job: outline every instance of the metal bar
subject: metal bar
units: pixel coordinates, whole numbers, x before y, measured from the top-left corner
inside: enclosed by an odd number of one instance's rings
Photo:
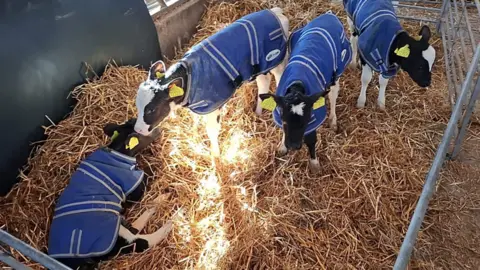
[[[416,9],[425,10],[430,11],[439,12],[442,10],[439,8],[433,8],[429,7],[417,6],[401,4],[392,4],[397,7],[402,7]]]
[[[462,6],[463,11],[466,23],[467,28],[471,43],[472,47],[472,54],[475,50],[475,47],[476,43],[475,38],[473,33],[468,15],[466,4],[464,0],[461,0]]]
[[[20,252],[26,256],[39,263],[51,270],[71,270],[70,268],[59,262],[47,255],[39,251],[17,238],[13,236],[1,229],[0,230],[0,242],[4,243],[15,249]]]
[[[470,122],[471,116],[475,107],[476,102],[480,93],[480,75],[477,79],[474,90],[471,97],[467,108],[462,122],[461,127],[459,134],[456,139],[454,148],[450,157],[452,160],[455,159],[459,152],[461,148],[462,143],[463,143],[467,128]]]
[[[426,22],[437,23],[437,21],[435,20],[425,18],[421,18],[413,17],[409,16],[397,15],[397,18],[409,20],[423,21]]]
[[[478,0],[474,0],[475,4],[474,6],[477,8],[478,15],[480,18],[480,1]]]
[[[0,251],[0,261],[4,262],[6,264],[16,270],[32,270],[32,268],[28,267],[23,264],[19,262],[14,258],[6,253]]]
[[[456,93],[456,97],[458,97],[460,92],[460,90],[459,81],[457,76],[455,62],[452,56],[454,52],[454,46],[455,42],[454,41],[456,36],[455,27],[453,20],[452,11],[451,13],[452,7],[450,1],[449,2],[448,1],[449,5],[448,4],[449,9],[450,29],[450,34],[453,30],[453,35],[447,35],[448,42],[447,43],[447,51],[448,49],[447,55],[452,58],[450,58],[451,70],[455,89]]]
[[[466,81],[463,85],[461,94],[458,98],[453,112],[451,116],[441,142],[438,148],[432,165],[428,174],[419,199],[403,242],[393,269],[396,270],[402,270],[406,269],[420,228],[422,224],[429,202],[434,192],[437,178],[442,167],[447,153],[447,149],[450,143],[452,135],[456,128],[456,124],[462,113],[462,104],[467,97],[468,90],[471,86],[473,77],[475,74],[480,57],[480,46],[478,46],[468,72]]]
[[[440,33],[442,25],[442,21],[444,17],[446,8],[446,4],[448,0],[444,0],[442,4],[442,6],[438,21],[436,27],[437,33]]]
[[[439,1],[428,1],[410,0],[395,0],[399,2],[410,3],[420,3],[418,2],[425,4],[439,5],[443,2]],[[467,7],[475,7],[475,4],[473,3],[467,3]],[[475,2],[479,2],[480,3],[479,0],[475,0]],[[478,5],[480,6],[480,4]]]
[[[441,2],[437,1],[431,1],[433,0],[428,1],[426,0],[426,1],[410,0],[397,0],[398,2],[415,3],[421,2],[425,4],[441,4]]]
[[[456,95],[454,83],[452,81],[452,76],[450,68],[450,62],[448,54],[447,43],[446,45],[447,41],[445,30],[443,30],[442,33],[442,40],[444,52],[445,65],[446,69],[447,80],[448,82],[449,101],[453,110]],[[448,19],[446,22],[446,27],[444,28],[448,29]]]
[[[464,65],[465,71],[468,70],[469,62],[468,58],[467,60],[467,55],[465,47],[464,31],[463,27],[460,27],[461,24],[462,26],[462,22],[465,17],[463,15],[460,19],[460,16],[458,12],[458,8],[457,1],[454,1],[455,13],[457,23],[458,27],[458,32],[460,36],[460,40],[461,48],[463,53],[464,61],[465,59]]]

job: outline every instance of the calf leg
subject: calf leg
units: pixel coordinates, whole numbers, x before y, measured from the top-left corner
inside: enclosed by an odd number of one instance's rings
[[[309,153],[310,157],[309,164],[310,171],[314,173],[319,172],[320,168],[319,162],[316,156],[316,153],[315,148],[317,140],[317,135],[315,130],[304,137],[304,141],[308,148]]]
[[[284,59],[278,66],[271,70],[271,73],[274,75],[275,79],[276,87],[278,88],[279,83],[282,75],[284,71],[286,64],[288,55],[286,54]]]
[[[157,206],[154,206],[145,211],[142,215],[133,222],[132,227],[138,230],[139,232],[143,230],[147,223],[155,213],[157,210]],[[160,204],[168,199],[170,195],[169,193],[165,193],[167,194],[162,194],[157,197],[154,201],[154,203]]]
[[[221,126],[220,123],[220,109],[218,109],[209,114],[208,113],[205,117],[206,123],[206,129],[210,142],[211,152],[212,156],[216,157],[220,156],[220,151],[219,147],[218,138]]]
[[[370,82],[372,78],[372,71],[370,67],[366,64],[365,63],[362,67],[361,84],[361,91],[357,101],[357,108],[364,108],[366,100],[366,93],[368,85]]]
[[[285,134],[283,131],[283,136],[281,142],[280,142],[277,154],[277,156],[281,157],[282,156],[286,155],[288,152],[288,150],[286,146],[285,145]]]
[[[134,234],[122,225],[120,226],[119,235],[121,237],[125,239],[128,243],[132,243],[136,240],[143,240],[147,242],[148,243],[148,247],[152,247],[156,245],[161,241],[166,238],[171,230],[173,225],[172,221],[167,221],[164,225],[164,226],[159,229],[155,232],[151,234],[141,235],[143,234]]]
[[[385,93],[386,89],[389,79],[384,78],[380,73],[379,78],[379,94],[377,102],[378,107],[383,110],[385,109]]]
[[[355,34],[355,28],[352,20],[348,17],[347,18],[347,23],[349,27],[350,33],[351,31],[350,41],[352,49],[352,60],[350,64],[350,66],[355,67],[358,65],[357,58],[358,40],[358,36],[359,35]]]
[[[153,208],[150,208],[144,212],[143,211],[142,215],[133,222],[132,227],[138,230],[138,231],[142,231],[146,225],[146,224],[151,218],[156,211],[156,207],[151,207]]]
[[[330,103],[329,125],[331,129],[333,129],[336,133],[337,129],[337,125],[336,106],[336,100],[338,96],[340,89],[339,80],[337,80],[334,85],[330,87],[329,99]]]
[[[265,74],[267,75],[258,75],[256,79],[258,89],[257,102],[256,107],[256,111],[255,109],[256,114],[260,116],[262,113],[261,102],[263,101],[259,98],[261,94],[265,94],[269,92],[269,88],[271,80],[271,75],[269,74]]]

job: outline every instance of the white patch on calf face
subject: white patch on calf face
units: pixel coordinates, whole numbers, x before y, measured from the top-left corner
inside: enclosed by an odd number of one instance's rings
[[[148,131],[150,126],[145,123],[143,118],[144,116],[144,112],[145,108],[153,99],[155,94],[154,91],[150,90],[151,84],[150,86],[149,80],[145,82],[140,84],[137,94],[136,99],[136,105],[138,114],[136,124],[135,122],[134,130],[139,133],[143,135],[148,135],[150,131]]]
[[[291,112],[300,116],[303,116],[303,109],[305,105],[305,104],[306,103],[302,102],[296,105],[291,105]]]
[[[431,71],[436,55],[435,49],[430,45],[427,49],[422,52],[422,55],[424,59],[428,62],[429,66],[429,71]]]
[[[181,64],[182,63],[178,62],[168,68],[165,74],[165,78],[169,78],[181,65]]]

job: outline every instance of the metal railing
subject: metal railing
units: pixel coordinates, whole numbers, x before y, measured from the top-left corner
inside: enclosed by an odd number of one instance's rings
[[[17,251],[30,258],[34,261],[39,263],[48,269],[53,270],[72,270],[72,269],[57,261],[51,257],[43,253],[1,229],[0,230],[0,244],[4,244],[8,246],[17,250]],[[0,250],[0,260],[10,266],[14,269],[23,270],[32,269],[19,262],[4,249],[4,251]]]
[[[480,50],[480,6],[479,0],[467,3],[463,0],[445,0],[441,3],[437,1],[423,1],[403,0],[402,2],[416,2],[416,4],[441,5],[441,9],[429,7],[396,4],[397,7],[416,9],[438,13],[438,17],[430,18],[413,18],[409,16],[399,16],[399,18],[435,23],[437,32],[441,33],[444,51],[445,66],[448,84],[448,98],[452,108],[452,113],[441,142],[437,149],[434,159],[425,181],[422,191],[394,266],[394,270],[402,270],[407,268],[416,240],[427,210],[429,202],[434,193],[438,176],[446,159],[454,159],[459,153],[477,101],[480,93],[480,78],[479,74]],[[453,150],[448,154],[448,149],[454,141]]]

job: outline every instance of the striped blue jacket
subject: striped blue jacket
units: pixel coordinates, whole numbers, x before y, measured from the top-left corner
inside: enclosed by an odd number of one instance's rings
[[[187,68],[189,73],[186,94],[185,105],[198,114],[207,114],[217,109],[227,102],[241,84],[245,81],[253,80],[257,75],[266,73],[280,64],[284,58],[287,50],[286,37],[278,17],[271,10],[263,10],[245,16],[194,46],[186,53],[181,61]]]
[[[299,81],[303,83],[307,96],[320,92],[326,91],[343,73],[349,63],[351,62],[352,52],[350,43],[347,38],[342,24],[338,17],[333,14],[329,11],[313,20],[308,24],[292,33],[289,40],[289,44],[291,49],[289,62],[282,76],[276,92],[277,96],[285,96],[287,89],[294,83]],[[326,105],[312,111],[311,119],[305,132],[305,135],[315,131],[324,121],[327,114],[327,110]],[[281,128],[282,122],[279,110],[277,109],[273,112],[274,122]]]
[[[136,159],[117,152],[104,149],[98,149],[82,161],[72,177],[68,185],[62,193],[57,202],[49,234],[48,249],[49,255],[55,258],[76,258],[101,256],[110,252],[116,242],[120,225],[122,205],[128,195],[139,185],[143,178],[144,172],[136,168]]]
[[[390,65],[388,60],[391,45],[398,34],[404,31],[401,26],[398,20],[393,6],[391,0],[344,0],[343,3],[347,14],[354,23],[356,31],[359,35],[358,42],[358,50],[362,57],[373,70],[382,74],[383,78],[389,78],[395,76],[399,69],[399,66],[395,64]]]

